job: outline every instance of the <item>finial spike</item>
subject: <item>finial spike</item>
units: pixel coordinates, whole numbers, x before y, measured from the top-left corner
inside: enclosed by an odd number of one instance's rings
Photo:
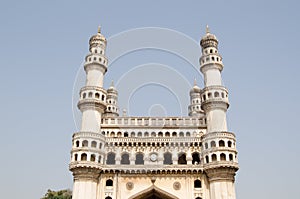
[[[196,86],[197,85],[196,78],[194,78],[194,86]]]
[[[98,26],[98,33],[101,33],[101,26]]]
[[[210,33],[209,27],[210,26],[206,25],[206,32],[207,34]]]

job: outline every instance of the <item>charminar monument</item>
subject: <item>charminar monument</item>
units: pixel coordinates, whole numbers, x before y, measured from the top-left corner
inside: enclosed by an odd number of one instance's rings
[[[222,58],[218,50],[218,39],[207,28],[206,33],[201,39],[202,54],[200,58],[200,70],[204,77],[204,88],[199,88],[195,83],[189,92],[190,98],[190,103],[188,107],[188,117],[143,117],[119,116],[118,99],[118,92],[113,84],[106,90],[103,86],[103,81],[107,68],[108,61],[105,54],[107,41],[99,29],[97,34],[91,37],[89,41],[89,51],[85,58],[84,69],[86,73],[86,85],[80,89],[78,107],[82,113],[82,122],[80,131],[73,134],[72,140],[71,161],[69,168],[74,177],[73,199],[207,199],[236,199],[235,188],[235,175],[238,169],[237,155],[235,134],[227,130],[226,113],[229,106],[228,91],[222,84],[221,74],[223,67]]]

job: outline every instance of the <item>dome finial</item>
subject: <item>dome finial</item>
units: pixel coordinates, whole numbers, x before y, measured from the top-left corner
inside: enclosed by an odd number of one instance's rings
[[[206,25],[206,34],[210,33],[209,27],[210,26]]]
[[[194,78],[194,86],[196,86],[197,85],[196,78]]]
[[[99,24],[98,29],[98,31],[96,32],[101,33],[101,26]]]

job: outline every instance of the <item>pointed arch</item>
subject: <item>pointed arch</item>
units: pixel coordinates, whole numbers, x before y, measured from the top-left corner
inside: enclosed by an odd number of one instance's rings
[[[148,188],[138,193],[133,195],[134,196],[129,197],[129,199],[136,199],[149,198],[149,195],[152,195],[158,197],[156,198],[171,199],[179,199],[179,198],[159,188],[154,185],[153,185]]]

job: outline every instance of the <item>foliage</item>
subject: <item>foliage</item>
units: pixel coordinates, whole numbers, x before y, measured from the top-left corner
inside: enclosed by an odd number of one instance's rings
[[[67,190],[53,191],[49,189],[43,198],[40,199],[72,199],[72,192],[69,190]]]

